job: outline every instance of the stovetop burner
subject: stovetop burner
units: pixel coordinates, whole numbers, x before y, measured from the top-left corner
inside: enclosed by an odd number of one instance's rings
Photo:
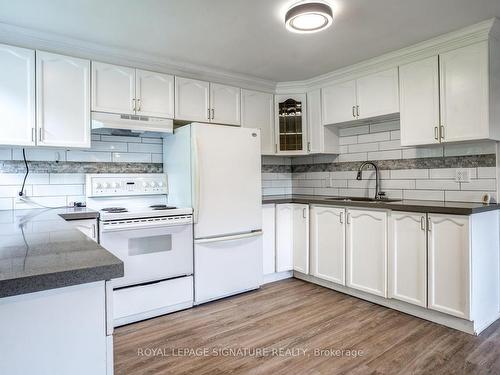
[[[174,209],[178,207],[163,205],[165,204],[160,204],[156,205],[148,206],[154,210],[163,210]]]
[[[101,210],[107,212],[112,213],[122,213],[127,212],[129,211],[125,208],[121,207],[107,207],[109,208],[104,208]]]

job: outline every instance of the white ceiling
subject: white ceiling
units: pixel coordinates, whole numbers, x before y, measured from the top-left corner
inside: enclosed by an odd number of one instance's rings
[[[282,21],[286,8],[298,0],[0,0],[0,22],[56,33],[87,41],[161,55],[175,61],[201,65],[276,81],[287,81],[307,79],[451,31],[495,16],[500,17],[500,0],[327,0],[334,7],[334,25],[321,33],[303,35],[287,32]]]

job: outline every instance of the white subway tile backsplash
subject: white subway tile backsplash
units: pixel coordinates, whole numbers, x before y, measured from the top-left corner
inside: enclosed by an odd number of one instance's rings
[[[363,152],[364,153],[343,154],[339,155],[339,159],[338,157],[339,162],[345,162],[360,161],[364,161],[368,160],[368,158],[367,153]]]
[[[478,155],[481,154],[492,154],[496,152],[496,146],[495,142],[491,141],[485,141],[481,142],[469,143],[449,144],[445,144],[444,149],[444,155],[447,156]]]
[[[460,190],[460,185],[453,180],[447,179],[449,180],[441,180],[436,179],[432,180],[416,180],[416,189],[423,190]]]
[[[8,185],[4,186],[0,186],[0,197],[3,198],[14,198],[19,196],[19,192],[21,188],[21,185],[14,185],[6,186]],[[25,185],[24,191],[24,195],[28,196],[32,195],[32,186],[30,185]]]
[[[91,152],[75,150],[71,150],[66,152],[67,161],[84,162],[111,162],[112,160],[111,156],[111,152]]]
[[[356,136],[347,136],[345,137],[340,137],[339,140],[339,144],[342,145],[357,144],[358,142],[358,137]]]
[[[381,186],[382,190],[393,189],[415,189],[416,184],[415,180],[385,180],[381,181]]]
[[[23,182],[25,174],[23,173],[0,173],[0,185],[21,185]],[[29,173],[26,182],[27,185],[38,184],[44,184],[49,183],[49,174],[33,173]]]
[[[401,159],[402,155],[401,150],[387,150],[389,151],[384,151],[368,152],[368,160],[388,160]]]
[[[384,150],[390,150],[399,149],[401,148],[400,141],[398,140],[392,140],[390,141],[384,141],[379,143],[379,150],[383,151]]]
[[[48,176],[50,176],[50,184],[85,184],[85,174],[81,173],[52,173]]]
[[[147,143],[131,143],[129,144],[128,145],[128,152],[149,153],[162,153],[163,151],[163,145],[161,144]]]
[[[477,178],[496,178],[496,168],[494,167],[478,167],[477,170]]]
[[[140,163],[146,163],[151,162],[152,158],[150,153],[113,153],[112,160],[114,162],[119,162]]]
[[[163,161],[163,154],[151,154],[151,162],[154,163],[162,163]]]
[[[344,138],[348,136],[350,136],[369,133],[369,125],[365,125],[361,126],[358,126],[342,128],[339,129],[339,136]]]
[[[78,195],[84,195],[84,190],[83,185],[79,184],[80,185],[52,185],[35,185],[32,187],[33,191],[32,196],[57,196]]]
[[[13,199],[11,198],[0,198],[0,210],[9,210],[13,208]]]
[[[403,193],[403,199],[412,200],[427,200],[440,201],[444,201],[445,197],[444,196],[444,191],[440,190],[404,190]]]
[[[375,142],[376,143],[362,143],[358,144],[348,145],[348,153],[368,152],[369,151],[378,151],[379,149],[379,143]]]
[[[476,180],[472,180],[469,182],[465,183],[460,183],[460,190],[475,191],[479,190],[480,191],[494,191],[496,188],[496,179],[474,179]]]
[[[161,144],[163,143],[163,139],[160,137],[156,138],[142,137],[142,142],[145,143],[156,143]]]
[[[479,191],[445,191],[445,198],[447,201],[466,202],[482,202],[482,197],[485,192]],[[497,201],[496,194],[494,191],[488,192],[495,202]]]
[[[362,143],[377,142],[390,140],[390,133],[386,132],[382,132],[380,133],[374,133],[358,135],[358,143]]]
[[[400,140],[400,131],[398,130],[396,131],[391,131],[390,134],[390,139],[393,140]]]
[[[25,149],[26,159],[32,161],[66,161],[66,155],[65,150],[61,149],[55,149],[33,148]],[[14,148],[12,155],[12,160],[23,160],[22,148]]]
[[[425,158],[434,157],[443,157],[443,146],[438,145],[436,146],[423,147],[415,148],[403,148],[403,152],[402,155],[403,159]]]
[[[97,151],[122,151],[126,152],[127,150],[127,144],[122,142],[110,142],[92,141],[92,150]]]
[[[427,169],[400,169],[398,170],[391,170],[390,173],[390,178],[393,179],[428,179],[429,177],[429,170]]]
[[[390,122],[378,123],[370,125],[370,133],[381,132],[392,131],[399,130],[400,126],[399,121],[392,121]]]
[[[342,195],[340,192],[340,190],[336,188],[329,188],[323,187],[325,188],[314,188],[314,195],[331,196],[337,196]]]
[[[136,143],[140,143],[142,142],[141,137],[127,136],[121,136],[105,135],[101,135],[101,141],[116,142]]]
[[[12,149],[8,148],[0,148],[0,160],[11,160],[12,158]]]

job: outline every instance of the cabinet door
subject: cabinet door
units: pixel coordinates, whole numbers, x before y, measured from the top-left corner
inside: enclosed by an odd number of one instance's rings
[[[91,239],[97,242],[97,221],[93,219],[87,219],[83,220],[72,220],[67,222],[72,225],[75,229],[77,229]]]
[[[306,94],[292,94],[290,95],[279,95],[275,96],[275,104],[277,144],[277,153],[285,155],[303,155],[307,153],[307,115]]]
[[[131,114],[135,113],[134,109],[136,105],[135,100],[135,69],[121,66],[97,62],[92,62],[92,110],[100,112]]]
[[[35,51],[27,49],[9,46],[0,44],[0,114],[3,124],[0,136],[0,144],[15,145],[35,145]]]
[[[241,94],[241,126],[249,128],[259,128],[261,131],[261,149],[263,155],[275,154],[274,125],[274,102],[273,104],[274,98],[272,94],[242,89]]]
[[[310,153],[320,153],[324,151],[324,128],[322,124],[321,117],[321,91],[318,89],[307,93],[308,134],[307,151]]]
[[[434,144],[440,142],[438,132],[439,123],[440,119],[439,114],[439,65],[437,56],[433,56],[425,59],[400,66],[399,70],[400,88],[400,118],[401,144],[404,146]]]
[[[90,61],[46,52],[36,51],[37,115],[38,145],[60,147],[90,147],[91,132],[90,123]]]
[[[148,116],[164,118],[174,118],[174,76],[160,73],[136,69],[136,110],[137,114]]]
[[[428,298],[428,308],[469,320],[470,314],[470,257],[469,234],[469,222],[468,217],[464,216],[429,214],[428,241]]]
[[[349,81],[329,86],[321,89],[322,103],[322,121],[323,125],[333,124],[355,120],[356,118],[356,81]]]
[[[390,220],[390,227],[389,231],[390,235],[389,276],[389,297],[427,308],[427,244],[426,221],[426,214],[422,213],[398,212],[392,212]]]
[[[489,88],[488,77],[488,41],[450,51],[440,55],[441,124],[444,128],[441,135],[443,142],[460,141],[485,138],[489,137],[489,108],[488,103],[489,97],[488,92]]]
[[[387,212],[379,211],[360,210],[354,209],[347,209],[347,228],[346,232],[347,256],[347,286],[369,293],[383,297],[387,296],[386,289],[387,279],[386,275],[387,253]]]
[[[293,269],[293,204],[278,204],[276,207],[276,271],[279,272],[288,271]]]
[[[357,102],[358,107],[356,112],[359,119],[363,119],[400,112],[399,111],[399,95],[398,72],[398,68],[394,68],[359,78],[356,82]]]
[[[302,204],[294,204],[293,207],[293,269],[305,274],[309,274],[309,206]]]
[[[263,219],[262,223],[263,239],[263,274],[271,274],[275,272],[275,264],[276,252],[275,243],[276,229],[275,204],[269,204],[267,205],[263,205],[262,209]]]
[[[211,122],[223,124],[236,125],[240,125],[240,109],[241,101],[240,88],[213,83],[210,83],[210,90],[211,114]]]
[[[209,104],[209,82],[179,77],[175,77],[175,119],[192,121],[209,122],[211,116]]]
[[[311,274],[322,279],[340,284],[345,286],[345,209],[341,208],[332,207],[312,206],[310,210],[310,233],[311,255]]]

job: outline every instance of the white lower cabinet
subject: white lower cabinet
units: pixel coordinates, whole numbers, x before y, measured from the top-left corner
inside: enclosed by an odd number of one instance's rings
[[[466,319],[470,318],[470,270],[471,266],[469,236],[469,217],[463,216],[428,214],[428,255],[429,259],[428,266],[428,308]]]
[[[263,217],[262,221],[263,241],[263,274],[266,275],[271,274],[275,272],[276,260],[276,243],[275,239],[276,233],[276,212],[274,204],[266,204],[262,206],[262,213]]]
[[[346,212],[347,223],[346,238],[346,251],[347,259],[346,263],[347,273],[347,286],[369,293],[383,297],[387,297],[387,212],[383,211],[352,209],[348,208]]]
[[[309,215],[309,206],[304,204],[276,204],[276,272],[280,272],[294,270],[307,274],[309,267],[309,225],[308,221]]]
[[[310,238],[311,260],[311,274],[316,277],[339,284],[345,285],[345,208],[341,208],[325,206],[311,206],[310,211]]]
[[[400,212],[392,212],[390,219],[389,234],[390,232],[389,247],[389,297],[420,306],[427,307],[427,248],[426,213]]]

